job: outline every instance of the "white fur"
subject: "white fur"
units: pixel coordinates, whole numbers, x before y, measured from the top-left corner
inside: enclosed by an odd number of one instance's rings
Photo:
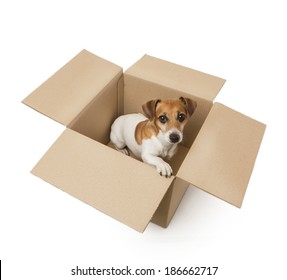
[[[175,132],[175,128],[165,133],[159,132],[158,136],[153,136],[149,139],[143,139],[141,146],[136,142],[135,135],[135,130],[138,123],[147,119],[145,116],[139,113],[140,114],[129,114],[118,117],[113,124],[111,128],[110,138],[116,149],[120,151],[125,154],[128,154],[126,147],[138,158],[140,158],[146,163],[150,165],[155,166],[157,171],[163,176],[170,177],[172,174],[172,169],[170,165],[161,158],[162,157],[170,158],[175,154],[178,143],[174,144],[169,141],[169,135],[173,132]],[[180,135],[181,139],[179,142],[182,140],[182,135],[177,129],[176,132]]]

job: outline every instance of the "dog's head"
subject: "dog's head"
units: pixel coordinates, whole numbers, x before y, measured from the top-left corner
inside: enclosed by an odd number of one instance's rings
[[[162,134],[164,140],[172,144],[180,143],[183,138],[183,131],[184,127],[188,120],[194,112],[197,106],[197,102],[188,98],[181,97],[178,99],[169,99],[161,100],[159,99],[151,100],[144,104],[142,107],[145,114],[149,119],[158,129]]]

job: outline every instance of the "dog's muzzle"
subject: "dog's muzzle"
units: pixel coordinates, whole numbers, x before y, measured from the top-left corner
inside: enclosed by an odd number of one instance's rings
[[[179,142],[181,138],[179,134],[178,133],[174,133],[174,132],[170,134],[169,137],[170,141],[173,143],[178,143]]]

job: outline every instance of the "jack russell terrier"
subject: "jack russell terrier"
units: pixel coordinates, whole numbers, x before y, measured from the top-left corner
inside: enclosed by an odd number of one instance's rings
[[[179,99],[152,100],[145,103],[142,107],[145,116],[139,113],[123,115],[117,118],[112,125],[110,136],[111,141],[117,150],[127,155],[129,154],[128,149],[138,158],[141,158],[143,162],[156,167],[161,176],[170,177],[172,174],[172,169],[170,165],[161,158],[170,159],[175,153],[178,145],[183,139],[183,129],[188,120],[194,112],[197,106],[197,102],[187,98],[180,97]]]

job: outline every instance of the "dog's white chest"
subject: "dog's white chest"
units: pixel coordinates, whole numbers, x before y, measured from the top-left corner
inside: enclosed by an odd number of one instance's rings
[[[143,142],[142,149],[145,151],[143,152],[148,152],[160,157],[164,158],[168,156],[170,156],[170,152],[172,148],[173,145],[172,144],[168,144],[162,143],[161,135],[160,134],[157,136],[153,136],[149,139],[144,140]]]

